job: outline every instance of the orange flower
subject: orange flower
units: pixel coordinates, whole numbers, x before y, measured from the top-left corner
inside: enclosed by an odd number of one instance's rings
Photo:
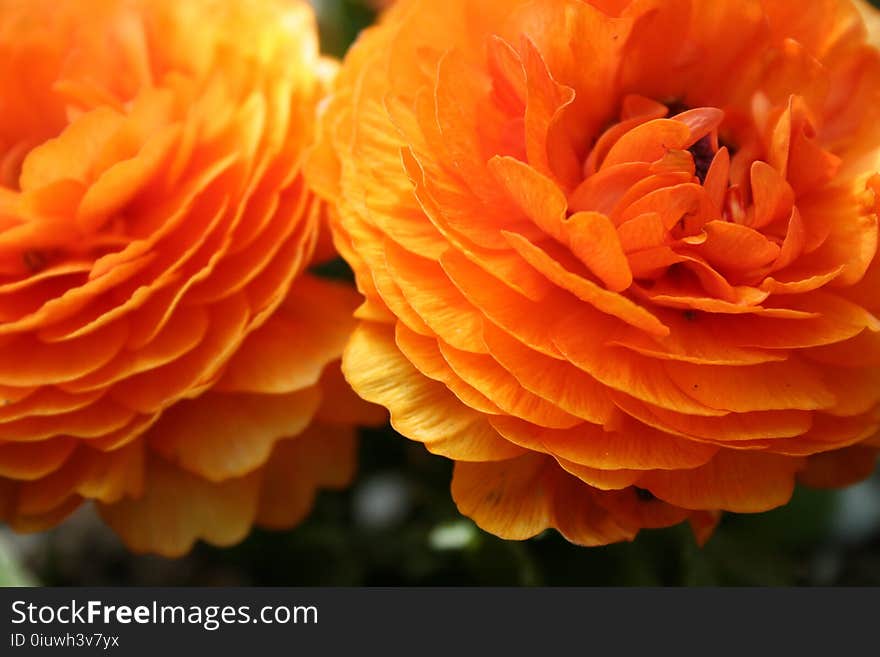
[[[305,187],[299,163],[313,133],[314,109],[333,67],[318,56],[313,16],[304,1],[8,0],[0,5],[0,385],[0,516],[18,530],[34,532],[55,524],[85,500],[95,500],[103,517],[134,550],[181,555],[199,538],[221,546],[241,540],[254,522],[271,528],[292,526],[306,514],[317,488],[345,485],[354,469],[354,422],[366,417],[362,402],[346,391],[337,365],[324,367],[340,357],[357,301],[354,291],[304,273],[316,250],[323,207]]]
[[[399,432],[456,461],[451,490],[460,510],[501,537],[525,538],[553,526],[575,543],[600,544],[632,538],[639,530],[690,520],[703,540],[722,511],[759,512],[787,503],[798,476],[813,485],[843,485],[873,469],[880,418],[880,264],[876,257],[880,151],[880,55],[866,43],[863,21],[849,0],[816,0],[808,9],[791,0],[460,0],[445,2],[401,1],[350,52],[322,124],[323,135],[307,172],[336,204],[336,244],[353,267],[366,300],[356,313],[361,321],[342,360],[346,376],[363,398],[386,405]]]

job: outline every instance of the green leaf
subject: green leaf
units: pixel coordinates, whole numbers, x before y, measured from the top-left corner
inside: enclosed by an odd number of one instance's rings
[[[19,564],[12,546],[7,538],[0,534],[0,586],[5,587],[28,586],[36,586],[37,582],[24,567]]]

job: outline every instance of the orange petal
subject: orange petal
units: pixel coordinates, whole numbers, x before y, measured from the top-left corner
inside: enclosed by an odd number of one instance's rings
[[[681,391],[667,373],[662,362],[636,354],[624,349],[605,346],[614,329],[591,314],[582,311],[571,315],[554,328],[554,342],[568,361],[605,385],[660,407],[700,415],[723,415],[724,411],[714,410]]]
[[[776,220],[786,217],[791,214],[795,198],[792,188],[780,173],[767,163],[758,160],[753,163],[751,169],[751,184],[754,207],[754,214],[749,225],[757,230]]]
[[[519,56],[515,49],[507,41],[496,35],[489,37],[487,44],[489,71],[491,75],[493,84],[493,90],[498,103],[512,115],[524,115],[526,108],[526,74]]]
[[[340,488],[349,485],[356,471],[357,447],[356,431],[350,427],[332,426],[314,424],[294,439],[280,441],[275,444],[268,461],[263,469],[256,522],[261,526],[276,529],[284,529],[294,526],[304,518],[312,506],[316,491],[319,487]]]
[[[730,162],[730,156],[727,147],[721,147],[716,153],[708,170],[703,185],[704,189],[716,208],[720,212],[723,208],[724,200],[729,186]]]
[[[432,224],[454,244],[463,240],[483,248],[499,250],[508,247],[500,232],[503,227],[528,234],[541,235],[540,228],[521,211],[508,194],[500,194],[495,182],[495,194],[500,197],[491,205],[485,203],[470,190],[462,188],[459,183],[427,175],[424,167],[416,158],[411,149],[401,149],[400,154],[407,173],[415,187],[415,194],[425,214]]]
[[[0,443],[0,476],[20,480],[36,480],[55,470],[70,456],[77,444],[74,438],[66,437],[61,437],[38,442],[16,443]]]
[[[699,547],[703,547],[711,537],[720,522],[722,514],[718,511],[701,511],[692,513],[689,520],[692,531]]]
[[[482,318],[459,291],[451,283],[439,264],[407,252],[390,242],[385,243],[386,261],[406,300],[424,322],[438,336],[456,348],[477,353],[485,353],[486,349],[481,340]]]
[[[752,513],[766,511],[788,503],[793,491],[796,473],[802,466],[802,459],[758,453],[721,450],[708,464],[692,470],[657,471],[646,474],[639,480],[639,486],[646,488],[656,496],[672,504],[690,509],[723,510],[744,513]]]
[[[634,278],[641,279],[653,279],[661,275],[671,266],[685,261],[688,257],[678,253],[668,246],[659,246],[638,251],[628,254],[628,261]],[[660,216],[655,213],[649,213],[640,217],[651,215]],[[622,225],[627,225],[632,222],[629,221]]]
[[[499,329],[487,325],[483,334],[492,356],[528,390],[555,405],[565,412],[592,423],[602,425],[610,423],[617,413],[608,396],[607,389],[597,381],[569,363],[546,356],[530,349]]]
[[[778,298],[780,303],[803,316],[794,318],[763,316],[733,316],[713,317],[705,314],[699,318],[698,324],[705,323],[705,333],[741,346],[775,350],[798,349],[841,343],[856,336],[867,328],[874,332],[880,329],[876,318],[859,306],[836,295],[820,292],[815,292],[809,295],[796,295]],[[813,355],[816,351],[811,349],[807,355]]]
[[[668,119],[655,119],[634,128],[620,138],[611,149],[601,165],[602,169],[626,162],[653,162],[661,158],[671,149],[682,150],[686,148],[690,135],[690,129],[683,123]]]
[[[771,445],[765,445],[776,453],[791,456],[809,456],[855,445],[863,442],[870,443],[880,429],[880,420],[875,409],[868,413],[857,416],[836,417],[825,413],[815,413],[811,429],[805,434],[797,438],[774,440]]]
[[[34,416],[50,416],[78,410],[85,408],[96,402],[102,395],[102,391],[85,394],[70,394],[61,389],[47,386],[38,388],[20,399],[15,399],[11,393],[6,399],[6,403],[0,409],[0,422],[9,422]]]
[[[135,157],[116,163],[103,172],[83,197],[76,215],[77,226],[85,233],[98,229],[109,216],[118,211],[135,197],[162,168],[181,136],[180,126],[171,126],[157,132],[144,146]]]
[[[726,411],[741,412],[772,410],[812,410],[832,407],[836,401],[834,395],[824,383],[818,369],[802,361],[791,358],[786,361],[747,366],[731,367],[693,364],[673,361],[664,362],[665,370],[681,391],[706,406]]]
[[[666,106],[650,99],[629,94],[622,102],[621,121],[606,129],[593,146],[584,164],[584,173],[587,178],[594,176],[610,150],[620,138],[634,128],[653,119],[663,118],[669,112]]]
[[[560,241],[564,241],[564,231],[563,226],[567,205],[565,195],[555,183],[537,170],[513,158],[496,156],[489,161],[489,169],[511,198],[527,217],[548,235]]]
[[[146,450],[143,441],[133,440],[111,451],[97,452],[91,449],[79,448],[71,460],[81,462],[73,489],[81,497],[106,503],[113,503],[125,496],[140,496],[144,489],[144,465]]]
[[[577,464],[600,470],[640,470],[693,468],[707,463],[719,449],[715,446],[689,440],[656,430],[629,418],[624,418],[614,430],[604,430],[599,426],[583,423],[570,429],[559,430],[542,428],[508,417],[498,417],[490,420],[500,433],[513,442],[533,451],[544,452]]]
[[[429,451],[449,458],[474,461],[504,459],[520,454],[523,450],[500,437],[481,414],[466,407],[442,385],[430,380],[415,369],[403,356],[395,344],[393,334],[390,328],[363,322],[353,333],[343,357],[343,371],[354,390],[366,400],[387,407],[390,412],[392,425],[404,436],[424,443]]]
[[[232,358],[215,390],[226,392],[246,392],[276,394],[295,391],[315,384],[327,363],[340,357],[346,340],[354,325],[352,314],[360,297],[349,286],[319,279],[312,276],[302,276],[297,279],[283,304],[265,324],[248,336]]]
[[[111,452],[99,452],[81,444],[59,468],[41,479],[29,482],[23,482],[19,490],[17,505],[17,512],[23,515],[41,515],[63,506],[71,499],[85,497],[110,502],[116,501],[124,495],[140,495],[143,489],[143,443],[137,441]]]
[[[557,457],[556,462],[566,471],[592,487],[602,490],[620,490],[633,485],[640,477],[642,472],[634,470],[601,470],[585,466]]]
[[[807,411],[759,411],[744,413],[731,413],[716,417],[700,417],[649,406],[622,393],[613,393],[612,398],[621,409],[637,420],[660,431],[683,437],[736,448],[735,443],[754,441],[775,441],[767,444],[772,448],[778,439],[792,438],[807,435],[813,425],[813,415]]]
[[[398,322],[395,328],[395,338],[397,346],[412,365],[428,378],[442,383],[463,403],[474,410],[489,414],[501,414],[500,408],[481,392],[461,378],[446,360],[435,338],[421,336],[407,328],[402,322]]]
[[[655,212],[659,214],[667,230],[671,230],[677,226],[688,234],[693,234],[708,221],[718,217],[718,213],[703,187],[693,182],[688,182],[651,191],[621,212],[619,218],[620,223],[628,221],[642,214]]]
[[[48,141],[31,151],[23,163],[19,182],[21,190],[26,191],[45,186],[58,180],[71,179],[87,182],[93,160],[109,138],[117,131],[124,120],[121,114],[108,107],[101,107],[83,115],[69,126],[59,137]]]
[[[833,393],[837,401],[834,406],[825,410],[828,414],[839,416],[848,416],[861,415],[877,407],[880,402],[880,370],[873,368],[846,368],[829,366],[823,369],[824,379],[828,387]]]
[[[388,420],[388,412],[382,407],[365,401],[356,394],[345,379],[341,369],[341,362],[337,361],[330,364],[324,369],[319,382],[319,386],[321,393],[321,403],[315,414],[315,421],[325,425],[351,427],[359,425],[364,426],[380,426],[386,424]]]
[[[490,202],[497,195],[486,175],[485,164],[489,155],[481,139],[483,132],[477,117],[486,120],[491,108],[482,102],[488,95],[489,82],[477,68],[473,66],[460,50],[449,50],[442,56],[438,66],[434,94],[436,117],[442,139],[441,147],[453,165],[458,169],[465,183],[482,199]],[[501,123],[500,119],[494,125]]]
[[[723,322],[709,316],[686,315],[676,312],[661,315],[664,323],[671,328],[670,335],[663,337],[649,336],[637,330],[627,327],[608,340],[607,345],[624,347],[637,353],[654,358],[710,365],[746,365],[785,360],[785,354],[743,345],[743,340],[737,340],[735,331],[725,331],[725,322],[738,322],[737,326],[751,327],[752,318],[740,323],[738,317],[725,317]]]
[[[11,441],[36,441],[60,435],[65,435],[83,438],[97,438],[123,427],[134,417],[135,413],[104,396],[93,404],[69,412],[49,415],[32,415],[0,424],[0,439]]]
[[[172,362],[188,353],[199,345],[207,332],[209,320],[207,311],[202,306],[186,306],[178,309],[155,337],[141,348],[136,350],[128,349],[122,351],[112,360],[100,368],[74,380],[59,385],[62,389],[72,392],[79,392],[105,389],[108,385],[131,376]]]
[[[621,246],[626,253],[636,252],[660,246],[664,243],[667,234],[667,230],[662,221],[660,214],[656,212],[649,212],[637,216],[619,225],[617,229]]]
[[[798,474],[798,481],[813,488],[841,488],[854,484],[867,478],[874,473],[877,463],[877,455],[880,449],[873,447],[856,445],[846,448],[812,456],[807,459],[805,469]]]
[[[99,331],[79,339],[50,344],[42,342],[27,334],[7,340],[0,347],[0,384],[14,386],[44,385],[72,380],[96,370],[110,361],[122,348],[129,329],[125,322],[117,322]]]
[[[543,250],[529,241],[522,235],[504,232],[505,236],[514,247],[532,267],[543,273],[552,281],[602,312],[613,316],[655,335],[665,335],[669,330],[655,316],[641,306],[618,294],[603,289],[592,282],[565,269],[561,264],[554,260]]]
[[[167,557],[178,557],[189,551],[198,538],[223,548],[242,541],[256,517],[261,477],[256,473],[218,483],[206,481],[157,457],[148,460],[144,495],[136,499],[126,498],[109,505],[98,505],[101,516],[121,537],[131,551],[138,553],[151,552]]]
[[[549,458],[537,455],[527,455],[511,460],[481,464],[456,462],[452,483],[452,494],[460,511],[472,519],[482,528],[506,539],[519,540],[529,538],[550,527],[557,527],[570,541],[583,545],[600,545],[632,538],[637,530],[622,530],[612,519],[612,515],[592,501],[592,489],[564,471]]]
[[[464,380],[479,391],[506,413],[541,426],[557,428],[565,428],[573,426],[579,422],[578,418],[562,410],[552,403],[530,392],[520,384],[518,380],[489,355],[475,354],[459,351],[441,342],[439,346],[442,354],[454,371]]]
[[[110,395],[121,404],[143,413],[151,413],[166,406],[184,391],[192,392],[197,383],[209,381],[211,377],[229,357],[241,341],[250,311],[249,303],[238,293],[212,306],[208,332],[198,347],[176,361],[163,366],[131,377],[117,384],[111,391]]]
[[[623,291],[631,285],[633,277],[619,237],[615,227],[605,215],[594,212],[577,212],[566,220],[566,239],[573,253],[599,278],[603,281],[608,289],[614,292]]]
[[[796,261],[803,251],[805,246],[806,240],[805,229],[799,211],[795,205],[792,210],[784,240],[777,259],[773,264],[771,271],[776,271],[784,268]]]
[[[695,250],[710,263],[722,270],[749,271],[760,268],[776,260],[780,253],[780,248],[758,231],[746,226],[724,221],[711,221],[702,226],[707,235],[707,241]]]
[[[584,179],[570,195],[568,204],[570,211],[595,211],[610,215],[621,202],[636,185],[650,175],[650,164],[641,162],[633,163],[627,162],[604,169]]]
[[[243,476],[265,463],[275,442],[282,438],[294,436],[301,432],[311,420],[320,402],[320,391],[315,387],[286,394],[223,394],[210,391],[193,400],[180,401],[166,411],[145,437],[151,447],[160,453],[166,460],[210,481],[221,482],[227,479]]]
[[[21,533],[29,533],[45,531],[59,524],[80,506],[83,500],[75,495],[64,500],[56,507],[44,513],[36,514],[27,514],[19,513],[15,510],[5,510],[0,505],[0,514],[3,514],[4,519],[14,531]],[[14,499],[14,492],[4,495],[10,499]],[[15,486],[12,482],[2,482],[9,484],[11,488]]]
[[[526,75],[526,86],[527,102],[525,112],[526,151],[529,162],[541,173],[547,176],[556,177],[564,184],[568,182],[574,184],[579,176],[579,159],[572,145],[570,136],[560,132],[562,115],[575,99],[575,90],[554,80],[551,73],[537,48],[531,40],[526,37],[520,41],[523,52],[523,65]]]
[[[678,121],[684,124],[689,128],[690,132],[689,141],[685,145],[689,147],[704,137],[716,130],[721,124],[724,118],[724,112],[718,108],[710,107],[699,107],[679,113],[672,117],[673,120]]]
[[[511,293],[495,278],[454,251],[449,249],[441,259],[441,265],[453,283],[476,308],[489,320],[513,335],[519,340],[539,352],[552,357],[559,357],[559,352],[553,344],[550,330],[555,318],[565,311],[558,302],[558,295],[549,295],[539,302],[532,301],[519,294]]]

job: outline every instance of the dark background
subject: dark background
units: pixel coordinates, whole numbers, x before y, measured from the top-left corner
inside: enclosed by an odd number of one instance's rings
[[[572,546],[551,530],[527,542],[505,542],[483,532],[458,514],[448,492],[452,464],[387,429],[363,432],[359,477],[349,491],[321,494],[308,521],[290,532],[255,531],[240,546],[220,550],[200,543],[188,557],[176,560],[131,555],[86,507],[57,529],[40,535],[18,536],[0,526],[0,584],[93,585],[830,585],[880,585],[880,477],[838,493],[799,489],[788,506],[768,513],[750,516],[727,515],[705,548],[697,548],[687,526],[644,532],[632,543],[589,549]],[[318,4],[324,49],[341,55],[360,29],[372,21],[372,9],[357,0],[319,0]]]

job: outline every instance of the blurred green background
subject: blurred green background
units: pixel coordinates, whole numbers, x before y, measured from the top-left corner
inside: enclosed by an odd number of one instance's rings
[[[359,474],[355,484],[345,492],[320,494],[313,513],[303,525],[289,532],[254,531],[240,546],[223,550],[199,544],[189,556],[176,560],[131,555],[86,507],[60,527],[44,534],[20,536],[0,527],[0,585],[439,585],[880,585],[880,477],[839,492],[798,490],[789,506],[757,516],[726,516],[708,545],[698,549],[687,526],[644,532],[632,543],[589,549],[574,547],[552,531],[526,542],[506,542],[484,533],[458,514],[448,492],[452,464],[387,429],[364,431]],[[370,4],[357,0],[316,0],[325,51],[339,55],[374,16]],[[324,270],[338,275],[345,268]]]

